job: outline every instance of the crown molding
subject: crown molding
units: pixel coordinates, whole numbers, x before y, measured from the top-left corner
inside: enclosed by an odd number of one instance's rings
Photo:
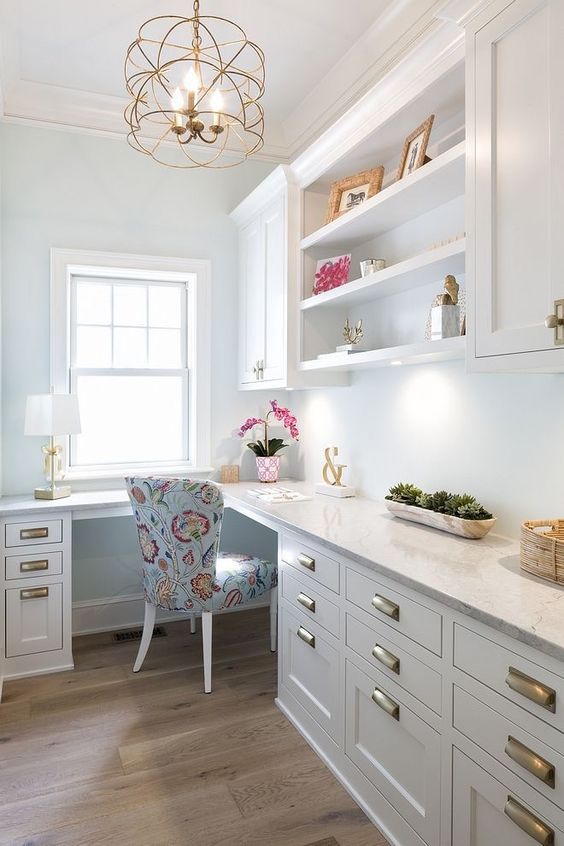
[[[365,94],[359,101],[304,151],[292,161],[290,167],[296,182],[301,188],[311,184],[368,135],[375,131],[391,117],[420,94],[430,85],[464,59],[464,32],[449,21],[436,21],[436,25],[424,40]]]
[[[445,0],[394,0],[354,45],[297,106],[294,111],[282,124],[287,145],[291,156],[296,156],[322,132],[327,129],[361,98],[380,78],[399,62],[436,23],[435,13]]]
[[[437,13],[437,18],[451,21],[464,28],[488,6],[492,4],[493,0],[446,0],[441,8]]]
[[[230,216],[239,227],[244,225],[266,206],[280,191],[293,181],[291,169],[286,166],[281,165],[276,168],[249,194],[230,212]]]

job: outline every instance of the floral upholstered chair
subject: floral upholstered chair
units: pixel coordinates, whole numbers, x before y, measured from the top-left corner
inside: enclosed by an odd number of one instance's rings
[[[133,671],[140,671],[151,641],[157,608],[184,612],[191,616],[191,630],[195,631],[196,616],[202,614],[202,626],[205,693],[211,693],[212,611],[235,607],[270,592],[271,650],[276,651],[277,595],[277,563],[247,555],[219,553],[219,543],[224,507],[222,492],[213,482],[171,478],[131,477],[125,479],[135,518],[143,563],[145,610],[143,634]]]

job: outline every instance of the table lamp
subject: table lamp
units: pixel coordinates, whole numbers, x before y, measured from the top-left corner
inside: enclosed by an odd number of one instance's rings
[[[55,435],[64,435],[77,434],[81,432],[78,398],[75,394],[50,394],[32,395],[28,396],[26,406],[24,434],[32,436],[49,436],[49,444],[42,447],[44,458],[44,471],[50,482],[49,487],[35,489],[34,496],[39,499],[57,499],[71,495],[71,489],[69,485],[55,486],[55,476],[62,470],[62,463],[61,459],[62,447],[55,443]]]

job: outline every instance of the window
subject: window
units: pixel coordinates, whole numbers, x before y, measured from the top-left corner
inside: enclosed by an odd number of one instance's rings
[[[52,351],[53,381],[56,391],[77,393],[80,405],[82,433],[71,437],[67,447],[67,474],[70,478],[119,476],[129,472],[193,472],[209,470],[209,345],[208,262],[192,261],[52,250]]]

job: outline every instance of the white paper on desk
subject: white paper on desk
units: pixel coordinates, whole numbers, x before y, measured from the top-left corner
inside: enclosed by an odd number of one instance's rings
[[[248,495],[263,502],[272,503],[281,503],[301,501],[312,499],[310,497],[289,489],[273,488],[269,488],[268,490],[254,489],[247,490]]]

